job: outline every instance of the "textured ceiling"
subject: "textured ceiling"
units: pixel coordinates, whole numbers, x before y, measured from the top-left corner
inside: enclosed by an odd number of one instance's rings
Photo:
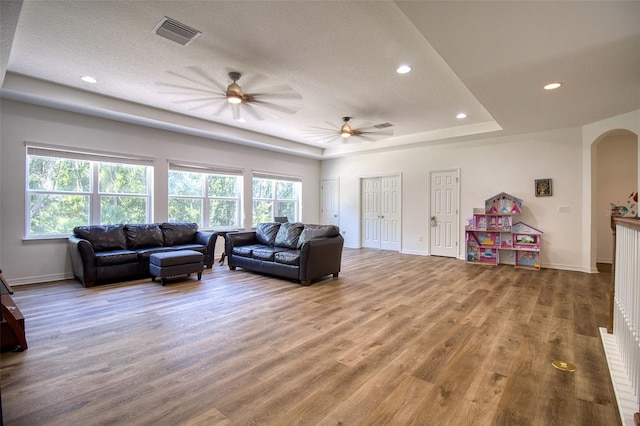
[[[39,103],[214,138],[318,158],[419,143],[435,143],[482,134],[510,134],[577,126],[640,108],[640,2],[592,1],[537,2],[381,1],[27,1],[23,3],[13,41],[2,92],[2,97]],[[245,123],[234,120],[222,98],[212,95],[229,85],[228,71],[242,72],[239,84],[246,90],[283,93],[286,86],[302,97],[298,105],[285,97],[273,100],[278,110],[257,108],[259,115],[240,110]],[[354,123],[393,123],[393,135],[370,142],[320,142],[308,136],[309,129],[319,127],[340,129],[342,116],[354,116]],[[165,15],[202,32],[191,44],[183,46],[156,35],[152,30]],[[556,92],[544,92],[541,85],[558,79],[566,84]],[[402,63],[412,64],[413,72],[399,76],[394,70]],[[79,80],[85,74],[99,80],[94,86]],[[469,116],[462,121],[454,116],[463,110]]]

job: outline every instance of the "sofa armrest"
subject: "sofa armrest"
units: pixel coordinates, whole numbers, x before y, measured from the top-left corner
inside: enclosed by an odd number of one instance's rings
[[[341,268],[341,259],[344,242],[344,238],[340,235],[335,237],[315,239],[305,242],[301,248],[300,261],[300,281],[306,281],[329,274],[337,276]]]
[[[206,247],[206,251],[204,254],[203,264],[208,268],[211,268],[214,262],[215,250],[215,246],[218,236],[218,232],[206,231],[197,231],[195,235],[195,241],[197,244],[201,244]]]
[[[74,236],[68,237],[68,250],[70,257],[74,276],[86,287],[91,287],[96,279],[96,269],[95,254],[93,246],[88,240],[79,238]]]
[[[256,231],[238,231],[236,232],[230,232],[226,234],[225,239],[225,253],[227,257],[230,266],[233,261],[233,248],[243,246],[249,245],[257,243]]]
[[[240,231],[236,232],[231,232],[227,233],[226,238],[226,243],[227,253],[230,253],[229,248],[242,246],[254,244],[257,244],[256,231]]]

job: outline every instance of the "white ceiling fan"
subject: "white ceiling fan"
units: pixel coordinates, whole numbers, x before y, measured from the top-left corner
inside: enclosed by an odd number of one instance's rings
[[[188,106],[188,111],[211,108],[211,115],[218,116],[230,115],[231,119],[243,121],[247,118],[258,120],[264,120],[268,118],[278,118],[280,114],[295,114],[302,106],[302,97],[289,86],[285,84],[274,86],[265,86],[267,78],[260,74],[250,74],[243,83],[246,88],[241,87],[239,83],[242,73],[230,70],[227,74],[231,82],[227,85],[221,83],[201,68],[190,65],[185,73],[168,72],[173,76],[178,78],[179,82],[159,82],[155,84],[162,88],[159,93],[175,97],[174,103]]]

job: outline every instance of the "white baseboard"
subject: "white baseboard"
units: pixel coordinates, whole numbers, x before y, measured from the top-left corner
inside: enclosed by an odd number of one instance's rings
[[[401,253],[406,254],[416,255],[423,256],[429,256],[429,253],[425,251],[415,250],[402,250]]]
[[[59,281],[74,279],[74,277],[72,273],[67,274],[64,273],[60,274],[52,274],[36,276],[23,277],[9,280],[9,284],[12,286],[16,286],[48,282]]]

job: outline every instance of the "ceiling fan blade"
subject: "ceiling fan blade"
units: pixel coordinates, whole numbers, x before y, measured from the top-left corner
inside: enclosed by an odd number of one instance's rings
[[[254,118],[254,119],[258,121],[262,121],[266,118],[260,114],[252,105],[247,103],[248,104],[243,104],[243,107],[247,114]]]
[[[195,66],[191,65],[193,66],[187,66],[186,68],[190,70],[194,73],[203,78],[209,83],[213,85],[222,92],[226,91],[226,87],[222,84],[216,80],[212,78],[212,77],[199,67]]]
[[[337,135],[339,134],[335,132],[317,131],[301,131],[301,133],[304,137],[311,138],[317,138],[332,137]]]
[[[308,127],[302,131],[316,131],[326,133],[333,133],[337,134],[340,130],[334,126],[327,126],[329,127],[312,126]]]
[[[199,105],[189,108],[189,111],[194,111],[206,108],[212,105],[215,105],[221,102],[217,100],[215,100],[213,101],[205,102]]]
[[[290,87],[290,86],[286,84],[282,84],[282,85],[273,86],[262,88],[256,93],[259,94],[265,94],[290,93],[297,94],[297,92]]]
[[[215,95],[219,95],[219,93],[215,91],[208,89],[192,87],[193,86],[187,86],[167,83],[157,82],[156,85],[168,88],[175,89],[186,90],[190,92],[178,92],[160,91],[157,93],[164,94],[178,94],[193,95],[195,91],[197,93],[202,93]]]
[[[292,107],[287,107],[271,103],[258,100],[254,100],[250,103],[266,108],[276,111],[288,114],[293,114],[297,112],[300,108],[299,106],[298,108]]]
[[[321,143],[325,143],[330,144],[328,143],[333,143],[341,139],[343,139],[339,134],[335,134],[333,135],[327,136],[320,138],[315,139],[316,142]]]
[[[179,104],[183,104],[195,102],[206,102],[215,100],[219,101],[225,99],[224,97],[220,96],[207,96],[209,97],[190,99],[177,100],[173,103]]]
[[[373,142],[374,142],[380,139],[380,137],[376,137],[371,134],[363,134],[355,136],[356,139],[360,141]]]
[[[359,129],[355,129],[360,133],[358,134],[369,135],[378,135],[382,137],[385,136],[389,136],[393,135],[393,130],[389,129],[387,130],[367,131],[362,131]]]
[[[267,101],[276,101],[285,100],[302,102],[302,96],[296,93],[292,92],[282,92],[278,93],[265,93],[249,94],[254,100]]]
[[[171,75],[180,79],[185,80],[200,86],[205,87],[209,87],[210,85],[197,79],[195,79],[191,77],[177,72],[171,71],[167,71],[167,73]]]
[[[376,127],[369,122],[365,123],[357,123],[357,125],[353,125],[353,129],[362,132],[373,132],[383,130]]]
[[[262,74],[256,73],[251,73],[247,75],[243,75],[238,81],[238,85],[239,84],[243,87],[245,91],[250,90],[246,88],[258,86],[268,78]],[[228,70],[232,72],[234,71]]]
[[[214,112],[213,111],[212,115],[217,116],[221,115],[222,111],[229,105],[228,102],[223,102],[225,103],[221,103],[220,107]]]

